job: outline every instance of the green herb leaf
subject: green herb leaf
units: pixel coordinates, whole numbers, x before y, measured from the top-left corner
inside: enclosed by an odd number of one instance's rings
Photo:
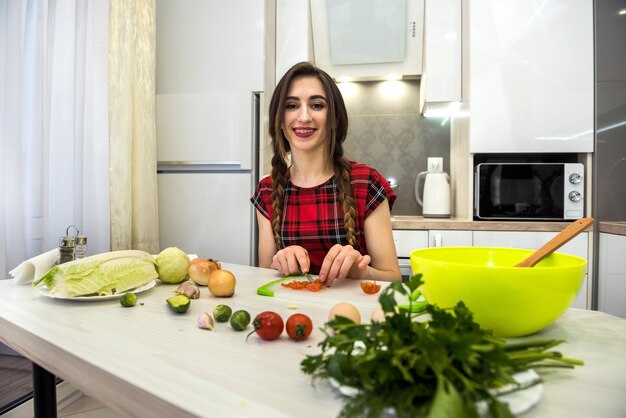
[[[333,378],[342,385],[358,388],[359,393],[346,401],[340,417],[376,417],[385,414],[389,408],[393,408],[398,418],[409,417],[479,417],[476,402],[480,400],[487,402],[489,418],[512,418],[507,404],[499,402],[489,393],[490,389],[514,382],[513,373],[535,367],[572,367],[582,365],[582,361],[563,357],[560,352],[549,351],[562,340],[529,339],[521,342],[509,343],[497,338],[474,322],[471,311],[461,302],[451,309],[443,309],[421,301],[429,321],[416,321],[413,309],[398,309],[396,298],[398,294],[405,296],[414,294],[422,283],[420,275],[410,277],[406,285],[396,282],[388,286],[379,297],[379,302],[388,315],[382,323],[356,324],[346,318],[338,317],[324,325],[326,337],[319,345],[321,351],[320,355],[307,356],[301,363],[301,370],[315,379]]]

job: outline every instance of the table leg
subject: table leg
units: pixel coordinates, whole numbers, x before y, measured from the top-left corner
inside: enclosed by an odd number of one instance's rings
[[[57,418],[56,388],[56,377],[51,373],[45,369],[34,363],[33,364],[33,392],[34,414],[35,418]]]

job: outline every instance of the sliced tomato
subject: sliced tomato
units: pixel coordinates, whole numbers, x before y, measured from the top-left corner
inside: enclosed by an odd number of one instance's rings
[[[281,286],[289,288],[296,290],[304,289],[306,285],[309,282],[305,281],[300,281],[294,280],[289,282],[281,283]]]
[[[281,283],[281,286],[292,289],[297,290],[301,290],[305,289],[310,291],[317,292],[322,289],[323,285],[317,278],[314,282],[310,282],[306,280],[298,281],[299,280],[294,280],[287,282]]]
[[[361,280],[360,285],[363,291],[367,294],[375,294],[379,292],[381,288],[381,285],[374,282],[370,282],[362,281]]]
[[[306,285],[306,289],[313,292],[318,292],[321,290],[322,286],[322,284],[321,283],[316,281],[317,282],[313,282]]]

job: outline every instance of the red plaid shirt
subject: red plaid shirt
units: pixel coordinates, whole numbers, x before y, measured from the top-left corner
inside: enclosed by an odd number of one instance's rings
[[[308,252],[311,264],[310,273],[318,274],[324,258],[331,247],[336,244],[347,245],[347,236],[343,220],[344,212],[340,201],[334,176],[317,187],[303,188],[294,185],[288,181],[285,191],[281,236],[283,246],[298,245],[304,247]],[[354,247],[364,255],[368,254],[364,234],[364,221],[378,206],[382,202],[387,199],[391,208],[396,198],[395,194],[387,181],[378,171],[364,164],[351,162],[351,183],[356,203],[356,235],[357,243]],[[267,176],[260,181],[251,200],[253,204],[270,222],[274,216],[271,198],[273,183],[271,177]]]

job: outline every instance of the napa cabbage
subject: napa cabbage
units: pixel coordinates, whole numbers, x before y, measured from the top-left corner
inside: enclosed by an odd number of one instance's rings
[[[54,266],[50,271],[33,283],[33,286],[44,285],[48,288],[51,295],[59,297],[72,297],[94,295],[104,296],[117,294],[131,290],[149,283],[158,278],[155,261],[152,255],[140,250],[125,250],[99,254]]]

